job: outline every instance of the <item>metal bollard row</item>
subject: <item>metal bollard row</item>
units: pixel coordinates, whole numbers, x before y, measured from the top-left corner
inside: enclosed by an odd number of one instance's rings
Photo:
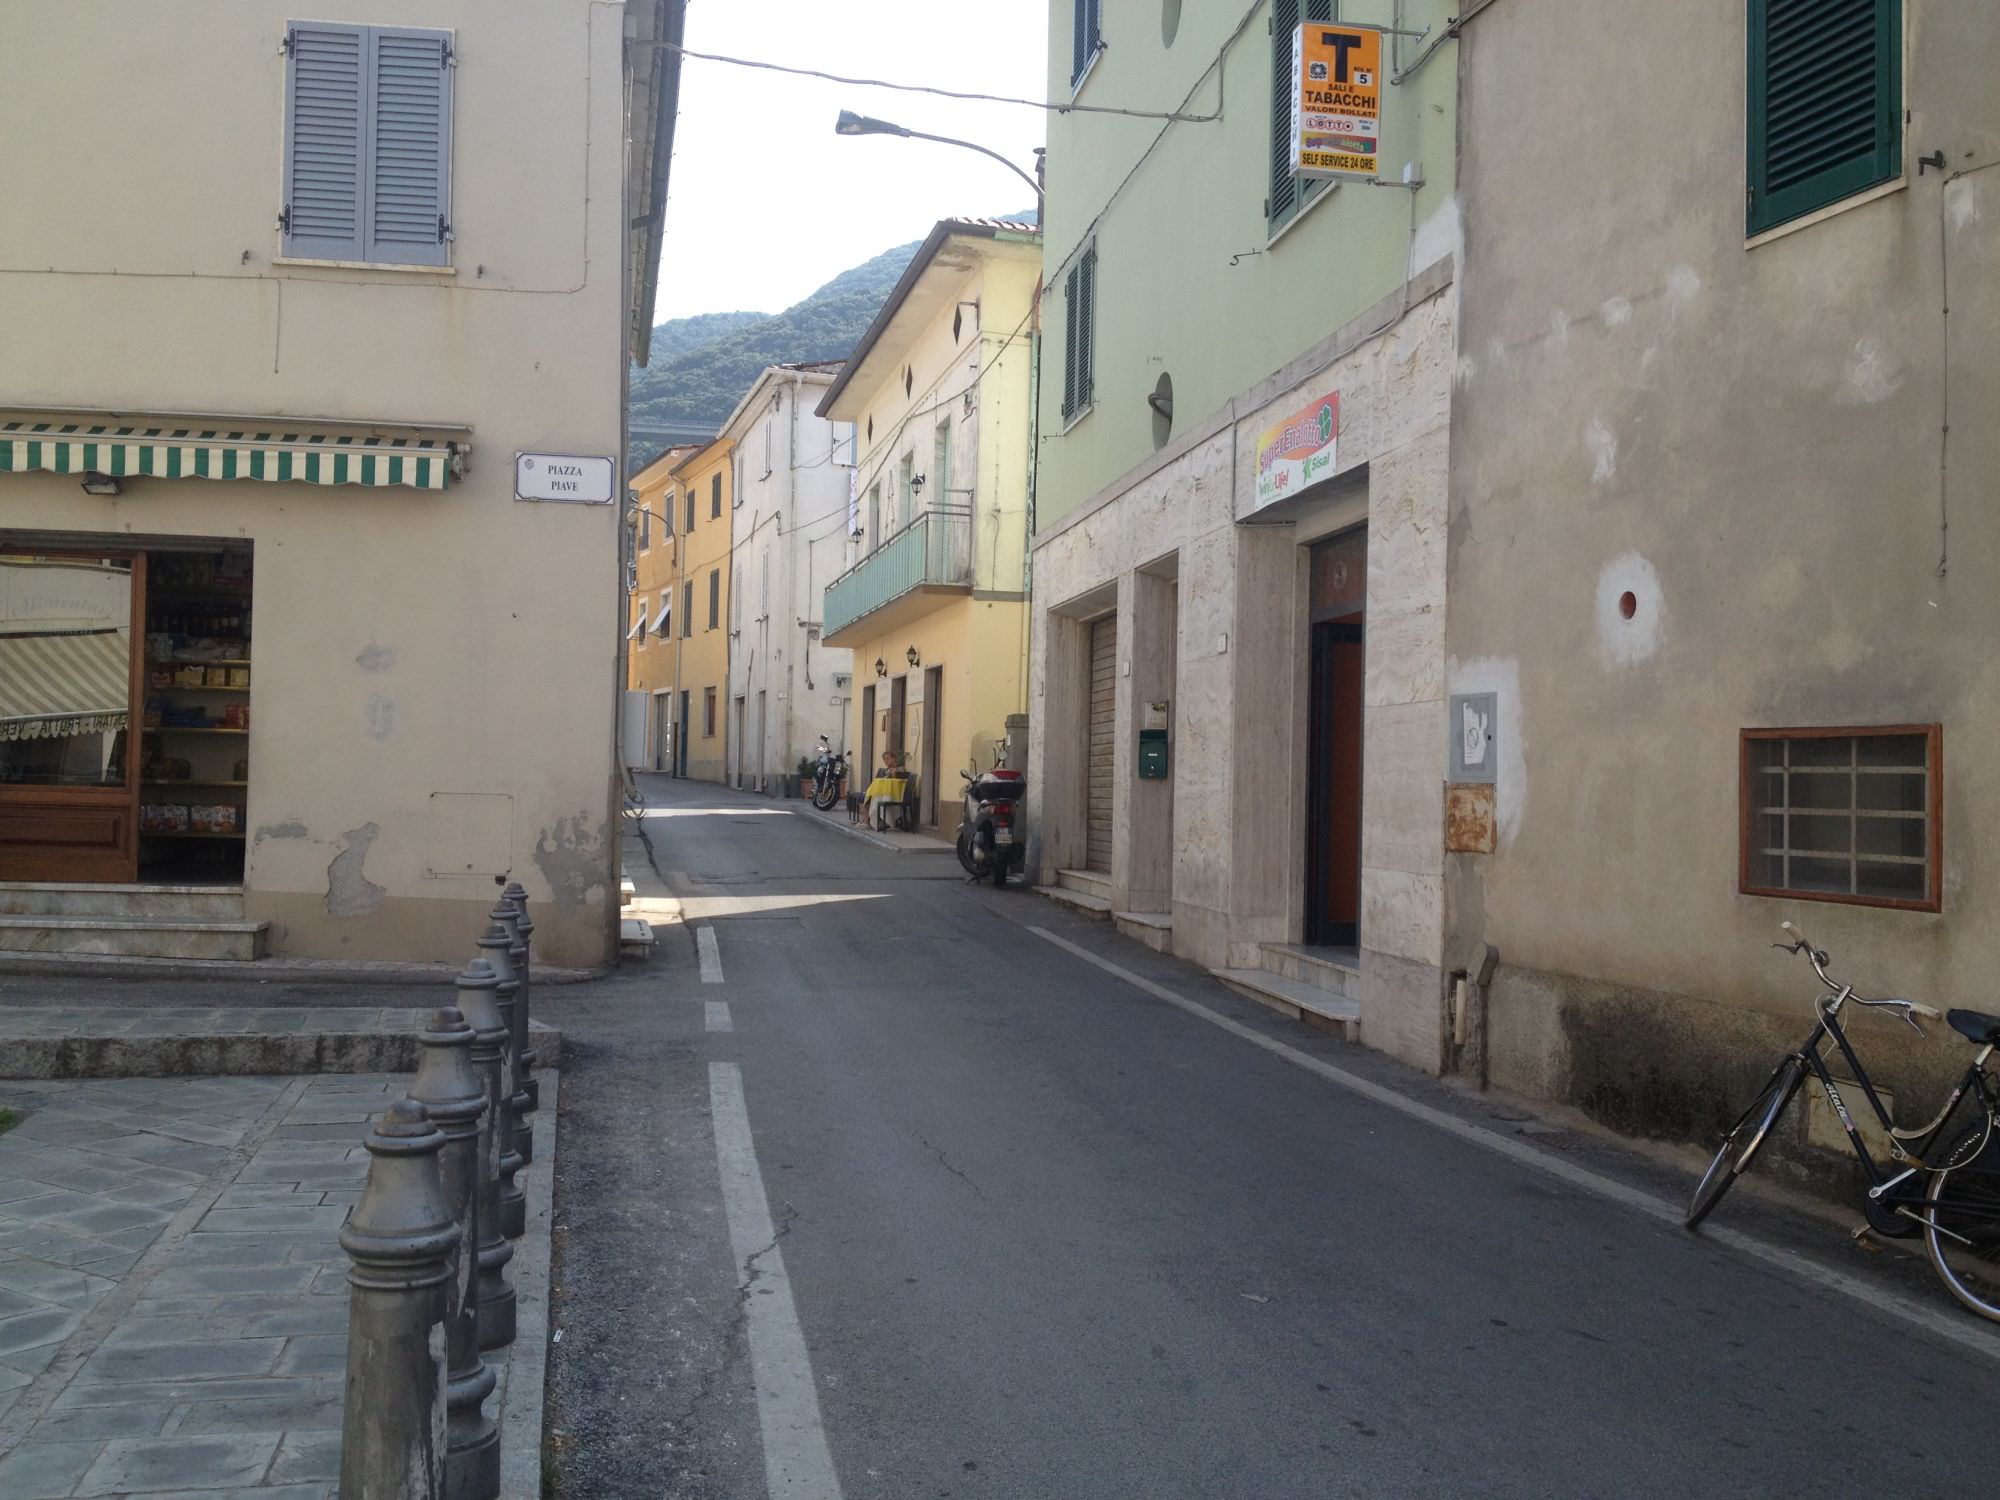
[[[522,887],[510,883],[477,942],[478,955],[456,978],[456,1004],[439,1009],[421,1038],[422,1058],[407,1097],[392,1104],[364,1141],[370,1160],[366,1187],[339,1238],[350,1259],[350,1316],[339,1495],[342,1500],[496,1500],[500,1490],[499,1431],[483,1407],[497,1380],[480,1355],[510,1345],[516,1333],[516,1301],[507,1270],[527,1214],[518,1173],[533,1148],[526,1116],[537,1104],[527,1047],[531,924]]]

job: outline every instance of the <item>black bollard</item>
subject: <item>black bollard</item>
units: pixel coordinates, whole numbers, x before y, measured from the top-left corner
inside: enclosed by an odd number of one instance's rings
[[[503,1165],[513,1154],[504,1150],[499,1122],[504,1109],[503,1070],[507,1032],[495,1001],[497,979],[489,965],[475,961],[457,979],[458,1007],[475,1033],[470,1058],[481,1079],[486,1105],[480,1128],[480,1152],[476,1316],[479,1350],[490,1351],[512,1343],[516,1324],[516,1297],[505,1272],[515,1253],[501,1232],[499,1202]]]

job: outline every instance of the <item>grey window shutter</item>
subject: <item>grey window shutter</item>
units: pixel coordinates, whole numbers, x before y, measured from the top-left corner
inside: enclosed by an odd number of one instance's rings
[[[297,258],[363,260],[365,115],[368,39],[366,27],[314,23],[295,25],[288,31],[283,254]]]
[[[1062,414],[1067,419],[1077,411],[1078,335],[1082,317],[1079,283],[1081,263],[1071,266],[1065,278],[1065,348]]]
[[[450,34],[441,31],[378,27],[370,31],[371,75],[367,185],[366,258],[377,262],[441,266],[449,262],[450,217],[449,180],[452,76]]]
[[[1096,251],[1094,245],[1083,254],[1080,266],[1081,309],[1077,359],[1078,371],[1076,397],[1079,408],[1089,407],[1094,397],[1094,336]]]

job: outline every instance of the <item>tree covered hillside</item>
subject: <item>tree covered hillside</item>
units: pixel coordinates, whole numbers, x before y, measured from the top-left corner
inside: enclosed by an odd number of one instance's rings
[[[674,425],[718,429],[761,370],[773,364],[845,359],[868,326],[919,246],[916,241],[885,252],[838,275],[807,298],[778,314],[716,313],[671,321],[654,328],[652,364],[632,371],[630,418],[638,426]]]

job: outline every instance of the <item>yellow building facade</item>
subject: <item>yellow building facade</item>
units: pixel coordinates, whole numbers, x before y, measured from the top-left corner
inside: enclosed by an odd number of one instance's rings
[[[646,710],[641,768],[661,772],[675,771],[682,735],[676,667],[677,602],[682,585],[677,517],[681,508],[672,477],[672,467],[695,451],[695,444],[666,449],[632,474],[628,536],[631,564],[627,572],[627,690],[645,695]]]
[[[689,452],[669,470],[665,509],[674,529],[675,589],[669,613],[670,637],[653,639],[647,650],[671,651],[675,718],[673,771],[682,776],[721,783],[727,779],[729,735],[735,727],[728,723],[728,679],[731,612],[730,585],[733,442],[720,438]]]
[[[956,218],[938,223],[817,410],[820,416],[855,423],[861,453],[848,523],[853,563],[825,592],[822,640],[854,652],[849,745],[861,780],[894,751],[917,776],[920,825],[948,834],[957,823],[959,770],[991,768],[1006,743],[1009,720],[1024,716],[1028,643],[1024,556],[1028,525],[1033,343],[1042,247],[1033,225]]]

